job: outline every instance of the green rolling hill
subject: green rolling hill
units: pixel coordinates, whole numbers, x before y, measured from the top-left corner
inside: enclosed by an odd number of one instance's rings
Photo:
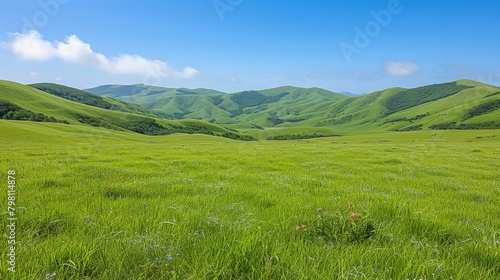
[[[243,136],[236,131],[227,129],[220,126],[199,120],[169,120],[152,115],[148,115],[146,110],[138,109],[134,106],[97,96],[93,96],[87,93],[83,94],[77,90],[57,85],[35,85],[51,92],[50,94],[36,88],[8,81],[0,81],[0,118],[6,120],[20,120],[42,122],[64,123],[63,125],[84,125],[126,132],[134,132],[149,135],[163,135],[177,133],[196,133],[227,137],[232,139],[251,140],[249,136]],[[109,106],[113,108],[101,108],[100,106],[83,104],[97,102],[104,107]]]
[[[317,88],[300,88],[288,86],[270,89],[245,91],[230,94],[208,89],[178,89],[155,87],[143,85],[119,86],[104,86],[84,91],[56,84],[42,84],[24,85],[8,81],[0,81],[0,119],[58,123],[62,125],[84,125],[124,132],[133,132],[149,135],[163,135],[175,133],[198,133],[245,140],[260,139],[280,140],[285,139],[307,139],[312,137],[333,136],[358,131],[362,132],[458,129],[500,129],[500,88],[470,80],[460,80],[455,82],[424,86],[412,89],[392,88],[360,96],[349,96]]]
[[[453,82],[424,86],[412,89],[392,88],[360,96],[351,96],[340,94],[317,88],[282,87],[256,91],[247,91],[228,94],[212,90],[202,89],[189,90],[154,87],[143,85],[121,86],[104,86],[86,90],[93,93],[118,99],[139,105],[157,114],[170,118],[181,119],[188,118],[204,120],[240,129],[259,128],[277,128],[324,127],[336,130],[349,131],[361,130],[404,131],[427,129],[471,129],[500,128],[500,88],[469,80],[460,80]]]
[[[104,86],[85,90],[92,93],[115,98],[128,102],[137,104],[156,113],[166,117],[180,119],[187,118],[200,119],[223,124],[249,128],[255,125],[267,127],[276,126],[283,123],[290,123],[301,122],[315,111],[311,108],[322,107],[326,109],[325,105],[335,101],[346,99],[348,96],[317,88],[306,89],[289,86],[257,91],[246,91],[229,94],[207,89],[196,89],[192,90],[150,87],[143,85],[133,85],[131,86]]]

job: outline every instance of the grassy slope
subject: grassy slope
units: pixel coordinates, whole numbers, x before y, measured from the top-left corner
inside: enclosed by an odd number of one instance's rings
[[[80,103],[106,109],[125,112],[137,114],[143,114],[147,115],[154,116],[152,113],[137,105],[124,102],[125,101],[120,101],[107,97],[93,94],[88,92],[73,88],[57,84],[49,83],[39,83],[28,85],[30,86],[56,96]]]
[[[162,115],[172,118],[186,118],[210,120],[214,118],[220,119],[222,123],[228,122],[230,113],[216,107],[211,96],[219,96],[225,94],[214,90],[204,89],[177,89],[165,88],[142,85],[118,86],[120,85],[108,85],[86,90],[96,94],[117,98],[129,102],[134,103]]]
[[[96,107],[90,106],[60,98],[28,86],[6,81],[0,81],[0,99],[8,101],[24,109],[54,117],[61,120],[66,120],[72,124],[80,124],[77,115],[91,117],[97,119],[103,123],[106,127],[123,131],[126,124],[133,120],[143,120],[147,117],[142,115],[104,109]],[[171,121],[157,118],[153,118],[158,123],[162,125],[173,133],[183,130],[184,131],[191,130],[194,132],[202,130],[205,131],[210,131],[218,135],[231,132],[221,127],[205,122],[193,120],[185,120]]]
[[[323,127],[281,127],[279,128],[266,128],[265,130],[257,129],[244,129],[240,130],[243,134],[248,135],[260,140],[265,140],[271,137],[281,136],[286,135],[314,135],[314,134],[322,136],[330,136],[335,135],[344,134],[344,132],[340,132],[329,128]]]
[[[304,121],[298,122],[285,122],[282,126],[299,123],[304,126],[308,126],[307,120],[318,111],[311,110],[311,108],[318,109],[319,106],[324,106],[338,100],[342,100],[349,97],[318,88],[312,88],[308,89],[292,87],[281,87],[278,88],[260,91],[263,95],[270,96],[277,95],[285,92],[289,93],[281,98],[278,102],[264,105],[254,109],[253,113],[248,115],[243,115],[237,119],[244,123],[254,123],[263,126],[269,126],[268,117],[276,116],[284,120],[295,120],[304,119]]]
[[[163,88],[151,86],[141,85],[105,85],[94,88],[90,90],[84,90],[95,94],[109,96],[115,98],[121,97],[124,98],[136,95],[140,95],[144,96],[152,93],[155,94],[163,93],[172,90],[168,88]]]
[[[327,279],[333,276],[340,279],[499,279],[498,246],[500,179],[498,172],[500,131],[431,131],[396,133],[351,134],[343,137],[296,141],[272,141],[242,142],[203,135],[176,135],[156,137],[83,126],[0,120],[0,140],[0,165],[6,170],[13,167],[17,173],[17,273],[8,274],[6,261],[0,262],[0,279],[42,279],[53,272],[61,279]],[[350,242],[340,239],[328,245],[314,234],[319,227],[328,225],[317,220],[317,208],[334,213],[339,206],[349,214],[356,210],[372,221],[377,232],[366,241]],[[307,230],[295,231],[296,225],[306,225]],[[0,200],[7,201],[7,192],[1,192]],[[2,256],[8,253],[8,246],[2,246]],[[5,229],[7,221],[4,217],[0,224]]]
[[[334,106],[332,108],[333,112],[339,112],[330,123],[336,125],[337,129],[344,130],[388,130],[401,129],[410,126],[422,124],[425,130],[431,125],[446,122],[455,122],[459,123],[463,121],[465,113],[476,105],[493,100],[500,99],[500,95],[483,98],[488,95],[500,91],[500,88],[468,80],[460,80],[457,84],[472,87],[461,91],[459,93],[430,102],[428,102],[385,116],[387,109],[384,105],[390,98],[405,90],[401,88],[395,88],[351,99],[349,104],[342,108]],[[492,121],[498,121],[498,110],[484,115],[466,120],[470,123]],[[389,121],[404,118],[411,119],[424,114],[430,115],[417,120],[408,121],[388,122]],[[353,119],[348,122],[337,124],[335,122],[350,115]]]
[[[108,103],[119,108],[120,112],[121,111],[132,113],[141,114],[152,116],[156,115],[152,112],[138,105],[130,103],[104,96],[102,96],[103,100]]]
[[[410,125],[422,124],[426,128],[434,124],[454,122],[458,123],[464,121],[464,116],[468,110],[479,104],[493,100],[500,100],[500,95],[493,96],[485,98],[489,94],[500,91],[500,88],[487,85],[472,81],[462,80],[457,83],[474,87],[462,91],[458,94],[428,103],[423,104],[407,110],[396,113],[386,119],[405,118],[410,118],[423,114],[430,113],[430,115],[420,120],[409,122],[403,122],[382,126],[386,129],[390,129],[399,128]],[[492,121],[496,121],[500,120],[499,116],[500,112],[498,110],[479,117],[474,117],[466,121],[466,123],[472,123]]]

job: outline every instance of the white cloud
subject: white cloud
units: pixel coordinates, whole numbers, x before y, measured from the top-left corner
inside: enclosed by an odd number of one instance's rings
[[[18,33],[14,33],[15,39],[10,45],[12,51],[22,59],[25,60],[34,60],[43,61],[51,59],[57,55],[57,51],[50,42],[43,40],[41,34],[36,31],[31,31],[22,34]]]
[[[30,78],[33,78],[34,79],[38,77],[38,73],[36,72],[30,72],[29,74]]]
[[[117,74],[126,73],[144,77],[145,78],[174,78],[187,79],[193,77],[199,73],[196,69],[189,67],[184,68],[182,71],[176,70],[163,61],[157,60],[149,60],[137,55],[123,55],[109,60],[104,57],[100,58],[101,67],[108,72]]]
[[[70,35],[72,36],[67,37],[64,43],[62,42],[57,42],[56,45],[58,57],[68,62],[75,63],[79,63],[93,65],[98,66],[105,63],[106,59],[103,54],[96,53],[92,50],[90,45],[82,41],[75,35]]]
[[[500,78],[500,73],[497,73],[497,77]]]
[[[387,61],[385,64],[385,69],[390,75],[395,76],[402,77],[411,76],[415,74],[419,71],[419,66],[409,61]]]
[[[23,60],[33,60],[44,61],[56,58],[61,59],[66,62],[88,65],[99,68],[107,72],[115,74],[127,74],[139,76],[145,78],[152,78],[156,79],[167,78],[173,78],[186,79],[191,78],[199,74],[199,71],[191,67],[187,67],[181,70],[175,69],[165,62],[158,60],[149,60],[137,55],[122,55],[115,57],[109,58],[102,54],[94,52],[89,44],[82,41],[75,35],[68,36],[64,42],[58,42],[52,43],[43,39],[41,34],[36,31],[32,30],[25,33],[13,33],[13,41],[8,44],[11,51]]]

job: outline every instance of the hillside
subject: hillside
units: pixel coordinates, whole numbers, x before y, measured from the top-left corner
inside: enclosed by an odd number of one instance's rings
[[[255,125],[267,127],[276,126],[283,123],[303,122],[310,108],[323,105],[330,102],[346,99],[348,96],[317,88],[306,89],[289,86],[257,91],[253,90],[229,94],[207,89],[196,89],[192,90],[151,87],[143,85],[133,85],[131,86],[103,86],[92,89],[85,89],[89,92],[119,99],[127,102],[134,103],[163,116],[180,119],[186,118],[201,119],[216,123],[250,128]]]
[[[238,133],[207,122],[196,120],[168,120],[156,117],[133,113],[111,110],[84,104],[62,98],[28,86],[8,81],[0,81],[0,112],[1,118],[9,120],[19,120],[43,122],[50,122],[63,123],[67,125],[86,125],[119,131],[124,131],[133,132],[150,135],[163,135],[177,133],[198,133],[211,135],[222,136],[229,138],[250,140],[250,137],[243,136]]]
[[[30,86],[56,96],[80,103],[100,108],[131,113],[153,115],[152,113],[137,105],[128,103],[123,101],[117,100],[107,97],[105,97],[74,88],[69,87],[62,85],[50,83],[39,83],[37,84],[30,84]]]
[[[257,91],[246,91],[228,94],[204,89],[193,90],[152,87],[144,85],[120,86],[105,86],[86,90],[93,93],[116,98],[139,105],[163,116],[176,119],[191,118],[204,120],[237,128],[304,127],[327,127],[340,130],[384,130],[403,131],[427,129],[471,129],[500,128],[500,88],[469,80],[461,80],[442,84],[429,85],[411,89],[393,88],[375,92],[361,96],[351,96],[340,94],[317,88],[304,89],[289,86]]]

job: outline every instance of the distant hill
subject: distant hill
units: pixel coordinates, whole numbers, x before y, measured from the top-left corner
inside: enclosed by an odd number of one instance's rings
[[[347,96],[351,96],[355,97],[356,96],[360,96],[364,94],[357,94],[349,92],[340,92],[340,94],[347,95]]]
[[[229,94],[207,89],[196,89],[192,90],[155,87],[143,85],[121,86],[103,86],[86,91],[134,103],[163,116],[178,119],[190,118],[204,120],[237,128],[267,127],[326,127],[343,130],[386,130],[403,131],[427,129],[471,129],[500,128],[500,108],[498,104],[500,97],[500,88],[469,80],[462,80],[441,84],[429,85],[411,89],[393,88],[358,96],[350,96],[316,88],[282,87],[264,90],[239,92]]]
[[[104,86],[85,90],[93,93],[116,98],[128,102],[137,104],[156,113],[166,117],[180,119],[189,118],[206,120],[214,123],[225,124],[231,124],[236,126],[251,127],[255,125],[268,127],[286,123],[300,122],[306,120],[299,115],[313,107],[348,98],[344,95],[317,88],[299,88],[289,86],[257,91],[253,90],[229,94],[207,89],[196,89],[192,90],[151,87],[143,85],[133,85],[131,86]]]
[[[251,140],[251,138],[240,134],[236,131],[227,129],[217,125],[198,120],[169,120],[143,114],[139,111],[130,112],[133,108],[125,104],[108,99],[100,100],[91,95],[87,95],[77,90],[54,84],[38,85],[37,86],[53,92],[51,94],[32,87],[8,81],[0,81],[0,118],[7,120],[20,120],[42,122],[64,123],[68,125],[86,125],[108,129],[133,132],[150,135],[162,135],[176,133],[198,133],[225,137],[234,139]],[[99,105],[115,107],[118,109],[129,110],[129,113],[121,110],[114,110],[83,104],[84,102],[91,103],[98,102]],[[67,99],[82,99],[77,102]],[[65,95],[65,99],[56,95]]]
[[[149,96],[168,95],[197,94],[223,94],[225,93],[214,90],[208,89],[196,89],[174,88],[166,88],[162,87],[150,86],[142,84],[135,85],[104,85],[89,89],[84,90],[98,95],[103,95],[116,98],[120,97],[124,99],[128,97],[137,96]]]

